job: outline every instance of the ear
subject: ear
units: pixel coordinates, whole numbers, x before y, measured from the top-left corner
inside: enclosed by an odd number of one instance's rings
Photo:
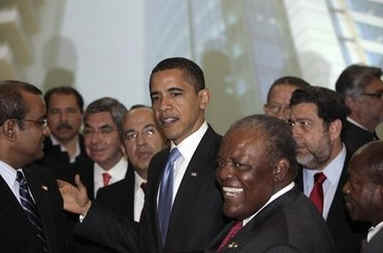
[[[1,127],[1,132],[2,134],[8,141],[13,142],[17,139],[17,134],[19,130],[19,127],[15,119],[7,119]]]
[[[198,96],[200,100],[200,109],[202,110],[206,110],[210,100],[210,93],[208,89],[206,88],[204,89],[203,89],[198,92]]]
[[[360,106],[359,103],[359,99],[348,96],[346,96],[344,100],[346,105],[351,111],[351,112],[355,111],[359,111],[358,110]]]
[[[286,159],[281,159],[276,165],[274,169],[273,170],[273,178],[274,182],[281,182],[285,180],[288,174],[288,173],[290,166],[289,161]]]
[[[340,137],[342,129],[342,121],[339,119],[337,119],[330,123],[329,128],[330,138],[332,141]]]

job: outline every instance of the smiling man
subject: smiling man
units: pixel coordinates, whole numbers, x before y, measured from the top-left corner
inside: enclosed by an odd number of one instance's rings
[[[355,220],[371,222],[372,226],[369,230],[366,241],[362,247],[362,253],[378,253],[383,252],[383,182],[383,141],[374,141],[363,146],[358,150],[350,160],[349,169],[349,177],[343,188],[343,191],[345,195],[346,204],[351,216]]]
[[[124,115],[127,110],[125,106],[115,99],[106,97],[94,101],[88,105],[84,114],[84,141],[87,154],[94,163],[88,168],[81,168],[79,173],[82,180],[87,187],[88,192],[90,199],[94,199],[99,189],[108,185],[119,181],[125,178],[128,167],[128,163],[123,154],[121,137],[123,120]]]
[[[225,228],[212,244],[211,251],[220,252],[228,252],[232,250],[243,253],[248,252],[256,253],[267,252],[297,252],[326,253],[335,252],[335,248],[331,237],[323,220],[308,199],[296,189],[293,181],[297,174],[297,165],[295,157],[295,144],[288,126],[285,122],[268,116],[254,115],[245,118],[235,123],[224,136],[218,155],[217,179],[222,189],[224,200],[223,210],[225,215],[236,220]]]

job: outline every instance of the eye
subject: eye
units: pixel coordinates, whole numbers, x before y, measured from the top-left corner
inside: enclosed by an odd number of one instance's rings
[[[94,131],[92,129],[88,128],[84,128],[83,133],[83,135],[89,135],[93,133]]]
[[[125,133],[124,138],[125,136],[125,140],[130,141],[134,140],[137,136],[137,133],[135,132],[127,132],[129,133]]]
[[[61,111],[58,109],[53,108],[49,110],[49,113],[52,114],[57,114]]]
[[[155,101],[157,101],[159,99],[159,95],[157,94],[151,94],[151,98],[152,102]]]

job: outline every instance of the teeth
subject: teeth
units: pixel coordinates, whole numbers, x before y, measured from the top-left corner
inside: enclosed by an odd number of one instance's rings
[[[162,122],[167,123],[171,123],[175,121],[177,119],[173,117],[166,117],[168,118],[164,118],[163,117]]]
[[[243,191],[243,188],[238,188],[228,187],[224,187],[222,188],[224,192],[231,193],[238,193]]]

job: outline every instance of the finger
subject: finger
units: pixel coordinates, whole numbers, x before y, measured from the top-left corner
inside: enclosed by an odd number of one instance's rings
[[[83,183],[81,182],[79,174],[76,174],[75,177],[75,183],[78,188],[80,188],[84,187]]]

